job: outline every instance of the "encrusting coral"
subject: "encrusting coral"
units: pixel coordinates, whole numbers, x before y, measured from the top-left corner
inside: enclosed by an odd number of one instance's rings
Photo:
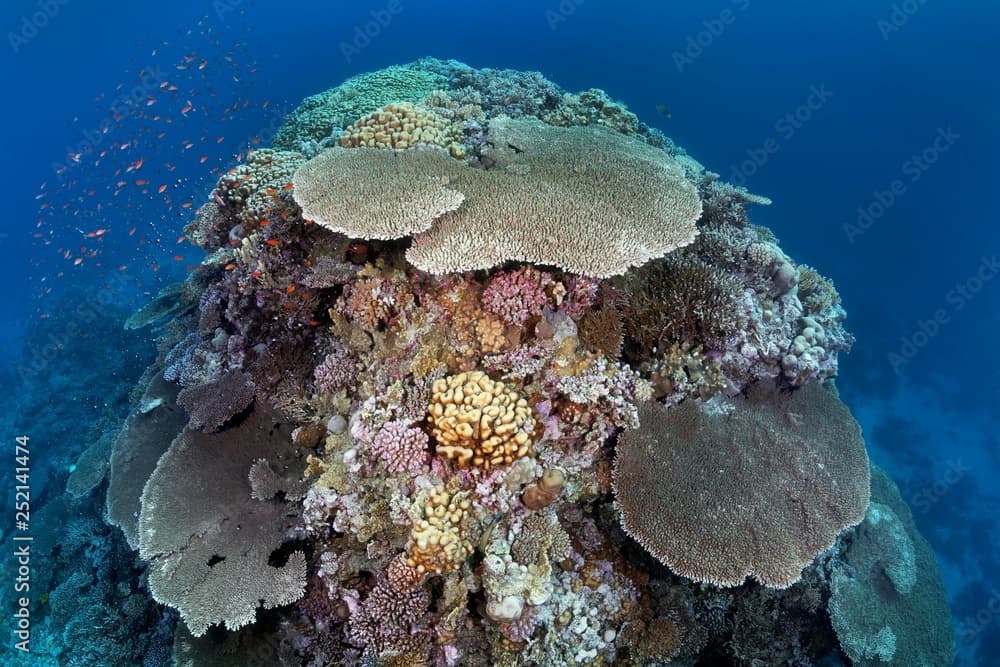
[[[877,497],[867,521],[868,467],[859,428],[829,387],[839,356],[852,342],[833,283],[785,255],[773,234],[748,222],[746,206],[769,201],[723,182],[601,90],[570,94],[537,73],[474,69],[455,61],[425,60],[358,76],[305,102],[287,117],[271,149],[252,150],[244,163],[223,174],[188,228],[188,238],[209,253],[180,289],[148,310],[162,326],[159,353],[111,454],[108,515],[147,561],[152,597],[179,610],[183,625],[174,644],[179,664],[250,664],[260,654],[271,664],[501,665],[773,664],[819,664],[846,655],[860,655],[880,629],[859,619],[860,602],[890,583],[897,603],[879,611],[901,646],[906,612],[931,609],[915,596],[940,583],[934,571],[912,580],[909,565],[924,563],[920,543],[898,504]],[[939,616],[928,615],[926,655],[939,655],[947,634]],[[884,552],[878,570],[867,561],[872,543]],[[230,631],[221,645],[213,644],[213,624]]]

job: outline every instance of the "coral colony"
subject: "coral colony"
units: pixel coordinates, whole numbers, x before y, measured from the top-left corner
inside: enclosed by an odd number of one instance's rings
[[[301,102],[272,142],[224,175],[185,231],[207,256],[183,285],[172,287],[128,322],[160,326],[159,358],[148,370],[111,455],[106,515],[148,565],[148,586],[155,600],[180,612],[173,652],[179,665],[529,665],[812,664],[837,654],[857,664],[946,665],[954,650],[944,593],[933,557],[893,484],[869,464],[860,429],[833,387],[838,355],[853,343],[833,282],[784,254],[770,230],[750,224],[745,208],[770,201],[728,184],[598,89],[571,95],[536,73],[474,69],[453,61],[426,60],[361,75]]]

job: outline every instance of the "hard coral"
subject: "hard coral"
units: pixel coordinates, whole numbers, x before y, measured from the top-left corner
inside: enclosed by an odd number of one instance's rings
[[[695,222],[702,210],[695,187],[686,180],[682,170],[664,152],[604,128],[556,128],[538,121],[498,118],[491,121],[489,161],[494,167],[469,173],[453,172],[457,189],[467,196],[468,204],[440,216],[431,229],[417,236],[405,257],[418,268],[434,274],[490,268],[511,260],[553,265],[572,272],[594,277],[613,276],[691,242],[696,235]]]
[[[390,474],[411,473],[419,472],[427,462],[428,456],[427,450],[429,439],[425,432],[403,421],[391,421],[384,424],[371,440],[370,453]]]
[[[177,395],[177,402],[189,412],[189,426],[194,429],[210,432],[219,430],[227,421],[247,408],[254,399],[256,387],[249,375],[240,371],[227,371],[209,383],[185,388]]]
[[[419,269],[436,274],[491,268],[511,259],[554,266],[596,278],[617,274],[691,242],[696,234],[695,222],[702,210],[696,189],[666,153],[603,128],[556,128],[537,121],[500,118],[491,121],[490,169],[476,169],[433,151],[388,152],[377,149],[327,150],[305,164],[294,174],[294,196],[308,220],[356,238],[393,239],[419,233],[405,256]]]
[[[502,318],[507,325],[520,326],[531,317],[540,315],[544,306],[548,303],[548,297],[545,291],[546,282],[551,282],[551,277],[531,267],[524,267],[516,270],[498,273],[491,278],[482,295],[483,306],[489,311]]]
[[[382,109],[356,121],[340,139],[340,146],[346,148],[355,148],[359,147],[404,149],[415,146],[427,145],[445,148],[454,158],[463,158],[465,153],[460,129],[443,118],[429,110],[409,103],[388,104]]]
[[[256,458],[276,455],[276,442],[291,447],[289,430],[276,424],[272,415],[258,408],[236,428],[215,435],[186,430],[161,458],[143,491],[139,523],[139,555],[150,562],[149,586],[155,600],[177,608],[193,635],[202,636],[210,625],[224,623],[231,631],[253,622],[259,604],[271,608],[297,600],[305,591],[306,565],[303,552],[293,552],[282,567],[268,562],[272,552],[280,546],[290,522],[285,503],[252,500],[248,473]]]
[[[670,409],[647,403],[640,412],[641,428],[623,434],[614,471],[615,492],[625,530],[677,574],[722,586],[736,586],[750,575],[769,587],[784,588],[798,581],[802,568],[831,545],[842,530],[860,522],[867,508],[869,488],[868,462],[860,429],[845,405],[826,389],[813,383],[787,395],[758,383],[746,399],[737,399],[729,413],[710,414],[690,400]]]
[[[528,402],[503,383],[495,381],[480,370],[445,377],[434,382],[431,403],[428,409],[428,419],[432,427],[432,433],[437,442],[436,451],[443,456],[456,461],[459,466],[473,466],[487,470],[495,466],[508,464],[530,453],[532,432],[535,425]]]
[[[727,341],[743,329],[745,319],[741,302],[743,288],[735,278],[723,271],[697,259],[669,256],[662,260],[648,264],[629,276],[631,299],[625,320],[627,333],[647,351],[669,342],[701,345],[708,350],[721,350],[726,348]]]
[[[407,564],[420,573],[446,573],[458,568],[472,552],[472,546],[466,536],[466,523],[471,505],[466,493],[460,492],[451,487],[439,486],[424,494],[413,507],[414,522],[407,548]]]
[[[357,375],[362,368],[354,356],[345,346],[338,344],[332,352],[326,356],[320,364],[314,369],[314,376],[317,388],[323,391],[330,392],[347,389],[354,385],[357,381]]]
[[[865,520],[851,536],[845,538],[842,558],[834,561],[828,611],[843,650],[855,665],[874,666],[882,664],[915,665],[949,665],[954,661],[955,642],[946,595],[934,553],[927,541],[917,533],[912,516],[895,485],[880,469],[872,468],[872,504]]]

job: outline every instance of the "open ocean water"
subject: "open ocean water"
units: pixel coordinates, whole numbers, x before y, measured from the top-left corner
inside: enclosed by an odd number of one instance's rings
[[[4,179],[11,191],[0,231],[2,428],[3,665],[634,664],[747,665],[1000,665],[1000,441],[995,423],[1000,395],[1000,238],[995,200],[1000,148],[1000,11],[994,3],[891,0],[800,5],[760,0],[653,2],[588,0],[492,3],[398,1],[352,2],[9,0],[2,9]],[[846,404],[861,428],[868,458],[896,483],[904,507],[883,496],[844,498],[861,477],[825,472],[848,469],[849,418],[787,406],[834,377],[839,398],[800,399]],[[457,387],[511,407],[508,418],[525,437],[469,435],[433,406],[451,401]],[[715,425],[737,471],[713,473],[686,453],[706,431],[665,425],[686,404]],[[593,246],[572,197],[601,219],[596,236],[649,214],[664,224],[647,237]],[[374,150],[429,157],[434,180],[398,164],[325,165],[316,157]],[[627,454],[642,443],[653,462],[641,509],[628,499]],[[505,229],[477,245],[436,234],[443,218]],[[787,410],[784,426],[737,426],[768,383],[766,410]],[[781,524],[761,488],[781,486],[805,512]],[[791,433],[823,472],[792,474]],[[502,234],[528,238],[523,249],[481,261]],[[736,429],[767,445],[772,464],[754,462]],[[668,405],[658,431],[646,420],[649,395]],[[558,179],[592,170],[597,174],[584,194]],[[731,479],[749,480],[748,496],[723,497]],[[404,256],[410,236],[440,253]],[[382,233],[404,209],[412,228]],[[766,574],[790,558],[792,582]],[[671,169],[644,171],[656,149]],[[556,232],[524,231],[550,215]],[[447,525],[420,523],[437,506]],[[667,214],[647,203],[665,191]],[[668,347],[685,359],[666,371]],[[711,282],[694,306],[697,279]]]

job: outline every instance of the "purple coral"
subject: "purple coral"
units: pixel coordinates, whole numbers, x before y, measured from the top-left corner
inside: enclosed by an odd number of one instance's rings
[[[499,273],[492,278],[483,293],[482,302],[485,308],[499,317],[508,325],[520,326],[531,317],[540,315],[548,300],[544,287],[549,276],[529,267],[525,267],[512,271]]]
[[[349,388],[355,384],[357,376],[361,369],[360,365],[351,353],[344,347],[339,345],[314,369],[314,378],[317,386],[321,391],[332,392]]]
[[[227,371],[211,382],[204,384],[187,387],[178,393],[177,402],[189,413],[189,426],[193,429],[214,432],[220,430],[225,423],[248,407],[253,400],[256,392],[256,386],[250,376],[240,371]]]
[[[421,587],[406,591],[397,591],[386,585],[376,585],[363,602],[352,604],[353,600],[344,600],[353,607],[348,624],[347,636],[350,641],[364,648],[365,655],[377,656],[390,651],[396,653],[415,652],[422,655],[427,650],[429,639],[425,625],[425,617],[431,596]]]
[[[392,474],[419,472],[427,462],[429,438],[421,429],[410,426],[406,421],[392,421],[385,423],[371,441],[370,450],[373,457],[383,464],[388,472]]]

